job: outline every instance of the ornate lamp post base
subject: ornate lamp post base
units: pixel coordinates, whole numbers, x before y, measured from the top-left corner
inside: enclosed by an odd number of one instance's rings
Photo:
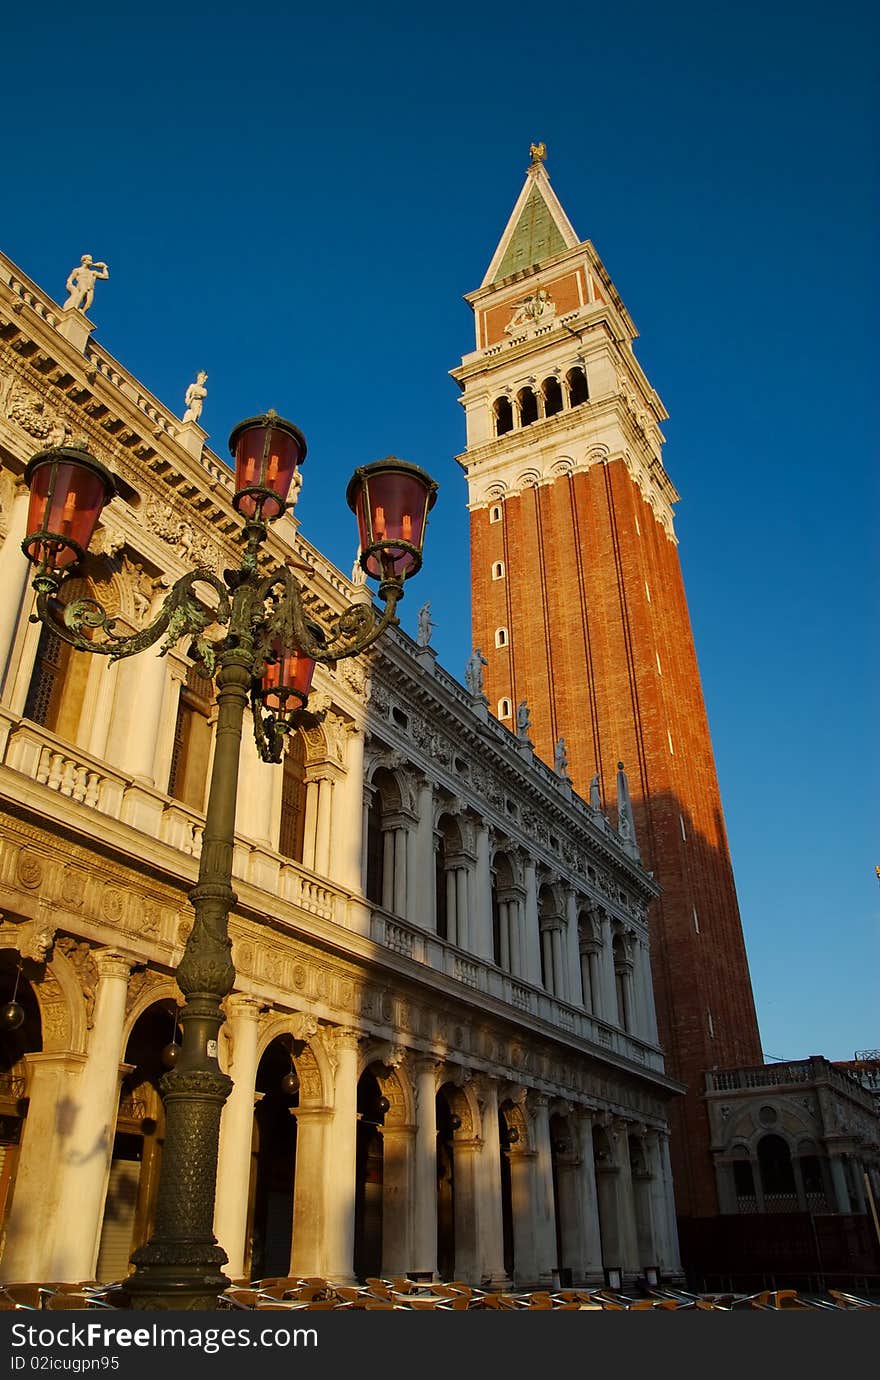
[[[215,1309],[219,1296],[231,1282],[221,1271],[228,1258],[211,1231],[216,1173],[216,1156],[221,1112],[232,1086],[232,1080],[221,1072],[204,1069],[174,1069],[160,1080],[167,1116],[164,1156],[174,1172],[163,1175],[163,1192],[157,1214],[157,1230],[152,1240],[135,1252],[132,1262],[137,1268],[124,1287],[126,1305],[134,1309]]]

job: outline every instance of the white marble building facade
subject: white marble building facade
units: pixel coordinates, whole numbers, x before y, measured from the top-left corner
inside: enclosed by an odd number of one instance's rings
[[[393,630],[371,654],[317,672],[311,706],[323,715],[276,767],[260,762],[246,726],[242,752],[231,927],[237,987],[227,1000],[220,1061],[234,1082],[221,1124],[215,1227],[233,1277],[294,1273],[339,1279],[405,1273],[530,1286],[601,1280],[606,1269],[680,1275],[668,1149],[667,1104],[681,1089],[665,1075],[652,1004],[648,910],[658,888],[611,825],[437,663],[432,650]],[[237,564],[231,475],[196,420],[182,423],[95,343],[82,311],[61,308],[0,256],[0,984],[25,1007],[21,1029],[3,1034],[0,1073],[0,1278],[8,1280],[120,1278],[131,1251],[149,1236],[162,1145],[161,1052],[176,1034],[176,970],[191,919],[187,893],[196,880],[212,751],[213,691],[188,662],[183,644],[164,657],[151,650],[117,664],[55,645],[31,615],[34,600],[21,547],[27,502],[21,476],[29,455],[49,444],[82,439],[120,480],[79,583],[133,631],[149,620],[171,582],[193,567]],[[266,562],[303,561],[310,614],[319,620],[368,595],[319,555],[289,513],[273,527]]]

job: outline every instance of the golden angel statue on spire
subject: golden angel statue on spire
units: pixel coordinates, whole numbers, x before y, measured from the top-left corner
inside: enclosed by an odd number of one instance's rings
[[[543,163],[546,157],[546,145],[543,141],[536,144],[532,143],[530,146],[530,153],[533,164]]]

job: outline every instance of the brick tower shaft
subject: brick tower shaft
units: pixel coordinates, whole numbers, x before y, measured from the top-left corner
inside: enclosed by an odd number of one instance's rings
[[[484,686],[493,712],[513,729],[518,702],[527,701],[536,753],[552,765],[555,744],[564,736],[572,784],[587,799],[595,777],[605,808],[614,819],[618,760],[626,763],[641,857],[664,889],[651,917],[651,953],[658,1023],[669,1072],[689,1088],[673,1117],[672,1154],[678,1212],[683,1216],[716,1214],[718,1207],[702,1091],[706,1069],[763,1062],[710,736],[673,528],[672,504],[678,497],[662,465],[660,423],[667,415],[632,352],[636,330],[591,243],[578,241],[537,157],[481,287],[467,297],[476,315],[477,348],[455,371],[467,417],[467,450],[459,457],[470,486],[473,641],[488,659]]]

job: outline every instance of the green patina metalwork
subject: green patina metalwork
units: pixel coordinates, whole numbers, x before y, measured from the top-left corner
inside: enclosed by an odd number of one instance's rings
[[[547,258],[562,252],[568,247],[547,203],[538,186],[533,185],[513,234],[493,281],[496,282],[511,274],[536,265]]]

